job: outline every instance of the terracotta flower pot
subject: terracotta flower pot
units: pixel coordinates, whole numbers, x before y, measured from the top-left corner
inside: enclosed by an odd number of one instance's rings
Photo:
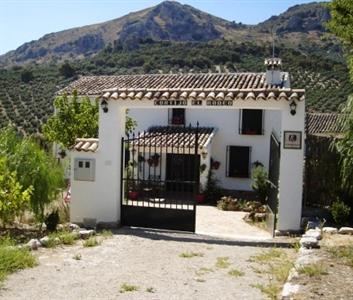
[[[137,200],[138,198],[138,192],[136,191],[129,191],[128,194],[128,198],[131,200]]]
[[[204,203],[205,199],[205,195],[203,194],[197,194],[196,197],[196,202],[199,203]]]

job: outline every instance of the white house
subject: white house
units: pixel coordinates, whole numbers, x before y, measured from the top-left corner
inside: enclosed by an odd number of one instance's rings
[[[159,188],[163,186],[163,191],[168,190],[173,182],[188,182],[195,184],[194,178],[205,185],[210,167],[223,190],[238,191],[251,191],[250,172],[254,165],[261,164],[268,170],[278,189],[272,198],[278,199],[278,211],[277,230],[284,231],[300,229],[303,179],[303,153],[305,106],[305,90],[290,88],[289,73],[281,72],[281,59],[273,58],[265,61],[266,73],[189,74],[94,76],[82,77],[60,92],[69,94],[76,89],[79,95],[101,99],[101,108],[99,114],[99,139],[79,139],[72,152],[71,191],[72,195],[71,212],[71,221],[81,223],[88,222],[158,227],[161,219],[165,228],[180,228],[171,224],[189,222],[192,230],[195,219],[195,205],[178,206],[181,202],[165,201],[166,195],[153,196],[154,202],[149,196],[140,202],[128,193],[129,186],[152,181],[158,182]],[[135,137],[125,137],[125,121],[127,108],[129,116],[137,121],[138,126]],[[133,174],[128,175],[129,162],[132,166]],[[143,185],[143,190],[149,193],[149,188]],[[195,176],[200,167],[200,177]],[[152,175],[150,166],[154,167]]]

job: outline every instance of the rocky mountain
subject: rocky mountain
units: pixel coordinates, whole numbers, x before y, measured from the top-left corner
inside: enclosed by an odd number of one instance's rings
[[[52,62],[59,62],[67,59],[72,60],[94,55],[110,44],[134,49],[142,40],[150,40],[159,41],[164,40],[180,42],[205,42],[223,38],[240,42],[248,41],[259,43],[271,40],[271,31],[273,27],[281,38],[281,42],[297,46],[309,38],[311,43],[328,44],[320,38],[324,32],[324,23],[330,17],[327,8],[321,3],[316,3],[294,6],[279,16],[275,16],[260,24],[253,26],[244,25],[222,19],[196,9],[188,5],[183,5],[175,1],[165,1],[158,5],[141,11],[132,13],[117,19],[98,24],[91,25],[48,34],[37,40],[26,43],[15,50],[0,56],[0,66],[9,66],[17,64]]]
[[[330,18],[330,13],[328,7],[323,3],[319,3],[316,2],[307,4],[300,5],[296,5],[290,8],[285,12],[277,16],[273,16],[269,19],[257,25],[256,27],[259,31],[264,32],[271,32],[272,29],[279,36],[290,33],[307,33],[313,32],[322,33],[326,32],[325,25],[324,25]]]

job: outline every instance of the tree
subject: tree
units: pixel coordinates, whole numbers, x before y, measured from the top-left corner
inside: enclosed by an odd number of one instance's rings
[[[12,172],[7,168],[6,160],[3,156],[0,160],[0,219],[3,225],[5,225],[13,221],[17,217],[21,215],[29,205],[30,200],[33,188],[30,185],[28,188],[24,189],[20,183],[18,182],[16,172]]]
[[[70,78],[74,76],[76,73],[75,69],[73,68],[69,62],[64,62],[59,68],[59,73],[66,78]]]
[[[68,98],[66,95],[58,97],[54,102],[57,113],[49,119],[43,127],[43,132],[46,138],[51,142],[55,142],[68,149],[73,146],[77,138],[90,138],[98,136],[98,117],[99,111],[98,100],[93,103],[87,97],[79,101],[76,90],[73,94],[72,98]],[[137,124],[135,120],[128,116],[126,116],[126,120],[125,127],[126,133],[131,133],[136,128]]]
[[[98,102],[91,103],[89,98],[85,98],[79,102],[78,99],[77,92],[73,92],[73,97],[69,99],[66,95],[57,97],[54,103],[57,113],[50,118],[43,127],[43,132],[45,136],[49,141],[57,143],[66,148],[73,146],[77,138],[89,138],[98,136]]]
[[[353,2],[350,0],[334,0],[328,4],[330,9],[331,17],[330,21],[327,24],[328,29],[343,41],[344,44],[348,53],[348,62],[351,74],[352,79],[353,81]]]
[[[343,186],[353,193],[353,96],[350,96],[346,104],[343,108],[341,112],[346,115],[344,127],[344,133],[342,138],[337,138],[334,142],[334,146],[339,154],[340,156],[341,174]]]
[[[331,19],[327,25],[329,30],[342,40],[345,46],[346,46],[348,63],[350,69],[351,79],[353,82],[353,2],[350,0],[333,0],[329,5],[331,15]],[[343,107],[341,112],[346,115],[343,138],[334,140],[334,145],[341,158],[341,173],[343,186],[347,188],[351,192],[353,192],[353,96],[350,96]]]
[[[38,144],[30,137],[23,138],[17,135],[15,130],[11,126],[0,130],[0,157],[7,157],[6,164],[11,174],[17,178],[17,181],[24,190],[31,189],[31,195],[29,203],[31,211],[33,212],[37,220],[42,224],[44,220],[45,207],[53,201],[56,200],[60,192],[60,188],[63,187],[64,181],[63,170],[60,164],[57,163],[54,157],[42,150]]]
[[[27,69],[26,69],[22,71],[21,76],[21,81],[25,83],[28,83],[34,79],[34,76],[32,71]]]

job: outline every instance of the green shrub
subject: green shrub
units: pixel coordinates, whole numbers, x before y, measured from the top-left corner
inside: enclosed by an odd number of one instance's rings
[[[350,213],[351,208],[345,204],[345,203],[339,200],[338,200],[334,202],[331,207],[331,213],[334,220],[337,225],[341,226],[346,224],[348,220]]]
[[[262,203],[265,203],[269,194],[270,190],[270,183],[268,179],[268,175],[264,167],[262,166],[256,166],[252,171],[251,177],[252,181],[252,187],[253,189],[257,194],[259,198]]]

